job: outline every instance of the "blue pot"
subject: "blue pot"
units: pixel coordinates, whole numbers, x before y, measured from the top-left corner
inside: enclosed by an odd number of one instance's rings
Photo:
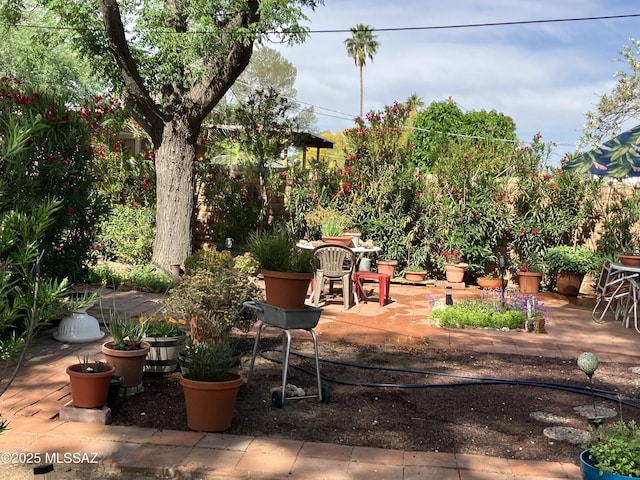
[[[590,450],[583,450],[580,455],[580,461],[583,480],[622,480],[637,479],[637,477],[630,477],[612,473],[605,472],[600,476],[599,469],[594,466],[592,460],[589,458]]]

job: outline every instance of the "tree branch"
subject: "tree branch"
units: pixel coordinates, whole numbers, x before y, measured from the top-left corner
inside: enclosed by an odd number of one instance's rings
[[[129,49],[119,8],[116,0],[100,0],[106,34],[109,41],[108,47],[117,64],[124,82],[133,102],[139,110],[144,120],[141,124],[154,139],[153,132],[161,131],[164,120],[159,109],[147,90]],[[144,125],[145,121],[149,125]]]

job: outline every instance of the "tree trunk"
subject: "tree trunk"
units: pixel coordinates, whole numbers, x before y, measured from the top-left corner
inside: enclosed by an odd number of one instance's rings
[[[360,103],[360,118],[364,117],[363,116],[363,68],[361,64],[359,67],[359,72],[360,92],[360,99],[359,97]]]
[[[191,253],[193,236],[192,223],[194,207],[195,190],[194,173],[196,154],[196,143],[197,135],[190,132],[188,126],[183,122],[174,118],[173,122],[165,124],[162,134],[162,142],[157,150],[155,159],[157,194],[156,230],[152,262],[159,267],[168,271],[171,264],[182,264]]]

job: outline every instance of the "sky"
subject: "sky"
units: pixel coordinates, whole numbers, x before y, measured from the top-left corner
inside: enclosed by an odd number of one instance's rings
[[[587,111],[594,110],[601,95],[610,92],[615,85],[614,73],[626,67],[619,54],[632,38],[640,38],[640,17],[630,18],[518,25],[375,32],[379,46],[377,54],[364,68],[364,111],[379,110],[395,101],[402,102],[415,92],[426,105],[452,98],[463,111],[495,110],[511,117],[516,122],[518,138],[529,142],[538,131],[545,142],[556,142],[550,163],[557,163],[566,152],[574,151],[581,135]],[[354,125],[353,119],[359,114],[359,76],[353,59],[347,55],[344,40],[351,36],[349,29],[357,24],[365,24],[377,29],[428,27],[640,14],[640,1],[630,0],[325,0],[324,5],[307,12],[311,34],[304,44],[291,47],[269,43],[297,68],[297,99],[303,106],[314,105],[319,131],[339,131]],[[322,30],[342,30],[335,33],[323,33]]]

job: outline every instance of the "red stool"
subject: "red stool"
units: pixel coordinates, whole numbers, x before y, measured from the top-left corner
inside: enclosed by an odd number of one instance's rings
[[[375,280],[379,283],[379,302],[380,306],[384,306],[390,299],[390,275],[384,273],[365,271],[355,271],[353,276],[357,291],[358,297],[363,296],[366,303],[367,298],[363,290],[361,281],[366,279]]]

